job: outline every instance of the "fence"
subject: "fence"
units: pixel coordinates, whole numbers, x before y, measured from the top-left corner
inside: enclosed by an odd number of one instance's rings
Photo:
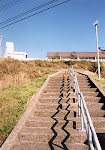
[[[72,77],[73,77],[74,87],[76,95],[76,96],[78,103],[78,114],[79,118],[81,115],[81,130],[84,130],[84,125],[85,127],[85,128],[87,135],[89,148],[90,150],[94,150],[96,147],[96,150],[102,150],[100,144],[96,133],[94,127],[89,113],[87,107],[83,96],[79,89],[79,87],[77,79],[75,72],[74,74],[73,66],[70,66],[69,69],[69,71]]]

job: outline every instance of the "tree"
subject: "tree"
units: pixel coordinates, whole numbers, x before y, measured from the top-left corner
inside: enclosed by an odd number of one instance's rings
[[[70,59],[77,59],[76,52],[74,51],[73,50],[69,56]]]
[[[55,57],[54,55],[54,59],[60,59],[59,52],[56,52]]]

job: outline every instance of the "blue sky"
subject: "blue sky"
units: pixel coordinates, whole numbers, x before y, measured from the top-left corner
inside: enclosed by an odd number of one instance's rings
[[[98,26],[98,30],[99,46],[100,46],[105,48],[105,0],[71,0],[71,1],[52,9],[34,16],[28,19],[18,23],[12,25],[0,30],[0,35],[4,35],[4,39],[2,43],[2,53],[4,53],[5,49],[5,43],[8,42],[14,42],[16,52],[17,51],[24,51],[28,53],[28,57],[35,58],[45,59],[46,57],[46,53],[49,52],[70,52],[74,51],[79,52],[84,52],[91,51],[96,52],[96,39],[95,28],[93,24],[97,19],[99,22]],[[22,0],[21,2],[14,6],[7,9],[8,10],[2,11],[0,13],[0,22],[7,20],[7,19],[15,16],[28,10],[32,8],[40,5],[46,2],[51,1],[49,0]],[[0,2],[0,6],[1,6],[7,3],[7,0],[1,0]],[[59,2],[62,2],[65,0],[59,0]],[[9,3],[12,0],[8,0]]]

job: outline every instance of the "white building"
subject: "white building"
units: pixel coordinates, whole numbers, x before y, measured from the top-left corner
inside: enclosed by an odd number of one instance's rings
[[[14,43],[12,42],[6,42],[6,48],[5,53],[5,57],[8,58],[8,57],[20,60],[23,60],[27,58],[27,53],[23,52],[15,52],[14,49]]]

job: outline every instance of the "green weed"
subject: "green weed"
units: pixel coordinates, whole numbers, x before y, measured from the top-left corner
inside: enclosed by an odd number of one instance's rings
[[[0,94],[0,102],[1,106],[0,111],[0,145],[2,145],[2,144],[5,139],[10,133],[22,115],[25,111],[27,107],[30,103],[32,100],[32,98],[36,93],[42,85],[43,83],[46,79],[48,75],[44,75],[44,76],[33,79],[32,80],[27,82],[27,83],[17,85],[17,86],[12,87],[4,89]]]

